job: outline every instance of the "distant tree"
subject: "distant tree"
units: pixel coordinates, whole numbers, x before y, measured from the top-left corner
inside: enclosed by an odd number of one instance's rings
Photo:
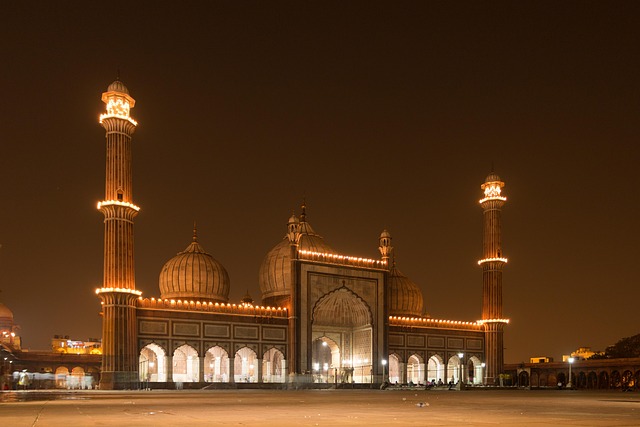
[[[595,353],[587,359],[590,360],[597,360],[606,359],[608,358],[605,353],[606,352],[599,352]]]
[[[606,348],[605,353],[605,358],[629,358],[640,357],[640,334],[632,336],[623,338],[613,345]]]

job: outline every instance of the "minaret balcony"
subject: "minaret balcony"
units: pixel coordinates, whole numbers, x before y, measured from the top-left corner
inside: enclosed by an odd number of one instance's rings
[[[495,257],[491,257],[493,258],[488,258],[482,259],[478,261],[478,265],[481,265],[485,263],[491,263],[489,262],[497,263],[507,264],[508,260],[507,258]]]

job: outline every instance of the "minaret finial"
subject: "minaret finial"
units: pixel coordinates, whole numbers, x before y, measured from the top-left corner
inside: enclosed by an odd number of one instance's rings
[[[116,80],[119,81],[120,81],[120,68],[118,65],[117,70]]]
[[[194,219],[193,230],[193,242],[197,242],[197,224],[195,220]]]
[[[303,201],[301,206],[301,210],[300,221],[302,222],[306,222],[306,196],[303,196]]]

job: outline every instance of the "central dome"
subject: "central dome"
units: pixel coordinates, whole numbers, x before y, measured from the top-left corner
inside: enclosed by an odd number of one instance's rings
[[[267,253],[261,265],[259,272],[259,284],[262,295],[263,303],[268,304],[278,305],[285,297],[290,295],[291,273],[291,267],[290,244],[288,238],[285,236],[282,241]],[[327,244],[326,244],[321,236],[315,232],[311,226],[306,220],[305,209],[303,205],[303,210],[300,219],[299,225],[300,239],[298,247],[299,250],[327,253],[334,253],[334,250]]]
[[[161,298],[166,299],[182,299],[217,302],[228,302],[230,283],[228,273],[222,265],[203,249],[197,240],[196,230],[194,229],[193,241],[187,248],[168,261],[162,268],[159,279]]]

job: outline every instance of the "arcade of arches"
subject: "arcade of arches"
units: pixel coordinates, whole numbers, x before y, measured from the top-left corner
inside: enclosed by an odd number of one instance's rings
[[[173,382],[178,383],[199,382],[222,383],[238,382],[254,383],[259,382],[280,383],[285,382],[286,363],[283,353],[279,350],[273,347],[266,351],[260,360],[255,351],[246,346],[241,348],[230,358],[228,352],[220,346],[212,346],[202,356],[192,347],[185,344],[175,349],[172,355],[168,356],[163,348],[156,344],[149,344],[141,350],[139,357],[139,364],[140,382]]]
[[[573,363],[570,375],[568,362],[532,363],[506,366],[506,371],[513,379],[513,385],[533,388],[558,387],[559,383],[564,388],[570,382],[572,388],[583,389],[613,389],[640,390],[640,358],[629,358],[625,359],[580,360]]]
[[[446,363],[441,355],[435,354],[427,360],[426,367],[422,357],[417,354],[412,354],[405,362],[396,354],[389,355],[389,380],[391,384],[403,384],[405,383],[418,385],[430,382],[443,383],[458,383],[462,375],[463,383],[478,385],[483,383],[483,369],[481,361],[476,356],[471,357],[465,362],[456,355],[449,358]]]

